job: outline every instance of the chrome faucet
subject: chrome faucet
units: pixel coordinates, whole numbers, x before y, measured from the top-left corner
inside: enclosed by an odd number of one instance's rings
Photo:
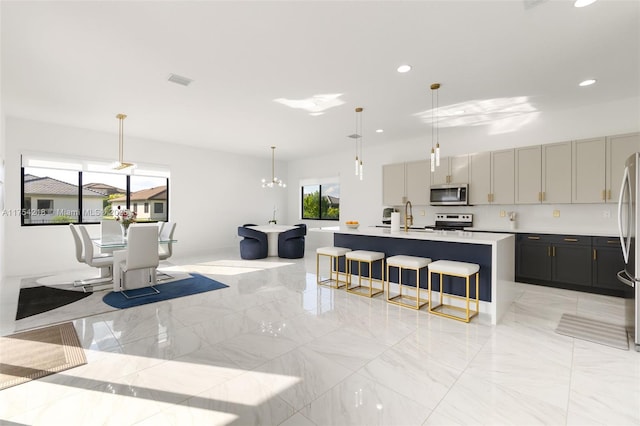
[[[413,225],[412,205],[410,201],[405,202],[405,223],[404,228],[405,232],[407,232],[409,227]]]

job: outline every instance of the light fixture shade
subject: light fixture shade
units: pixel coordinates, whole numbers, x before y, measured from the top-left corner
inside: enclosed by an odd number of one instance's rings
[[[436,144],[435,155],[435,163],[436,167],[439,167],[440,165],[440,148],[439,143]]]
[[[358,176],[359,172],[359,160],[356,154],[355,161],[355,175]],[[357,142],[356,143],[357,145]]]
[[[430,166],[431,172],[435,172],[435,152],[433,148],[432,148],[430,156]]]
[[[362,161],[360,161],[359,166],[359,177],[362,182],[363,179],[363,165]]]

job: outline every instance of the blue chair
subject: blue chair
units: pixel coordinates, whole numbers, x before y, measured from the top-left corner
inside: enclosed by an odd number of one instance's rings
[[[238,227],[238,235],[244,238],[240,242],[240,253],[242,259],[260,259],[268,257],[268,247],[267,234],[263,232],[255,230],[242,226]]]
[[[306,225],[296,225],[296,228],[280,233],[278,237],[278,256],[281,258],[295,259],[304,257],[305,245]]]

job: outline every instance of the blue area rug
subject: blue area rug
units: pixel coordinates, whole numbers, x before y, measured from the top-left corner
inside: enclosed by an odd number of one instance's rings
[[[228,287],[227,285],[199,274],[194,274],[189,278],[153,286],[159,290],[160,294],[152,294],[132,299],[128,299],[120,292],[110,292],[103,297],[103,301],[110,306],[120,309],[123,309],[156,302],[215,290]],[[150,288],[139,288],[125,291],[129,297],[134,297],[138,295],[149,293]]]

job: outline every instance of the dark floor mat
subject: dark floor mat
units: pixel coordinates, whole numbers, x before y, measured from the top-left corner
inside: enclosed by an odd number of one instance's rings
[[[60,289],[51,287],[41,286],[25,288],[20,290],[16,320],[45,312],[64,306],[82,299],[91,295],[91,292],[86,292]]]

